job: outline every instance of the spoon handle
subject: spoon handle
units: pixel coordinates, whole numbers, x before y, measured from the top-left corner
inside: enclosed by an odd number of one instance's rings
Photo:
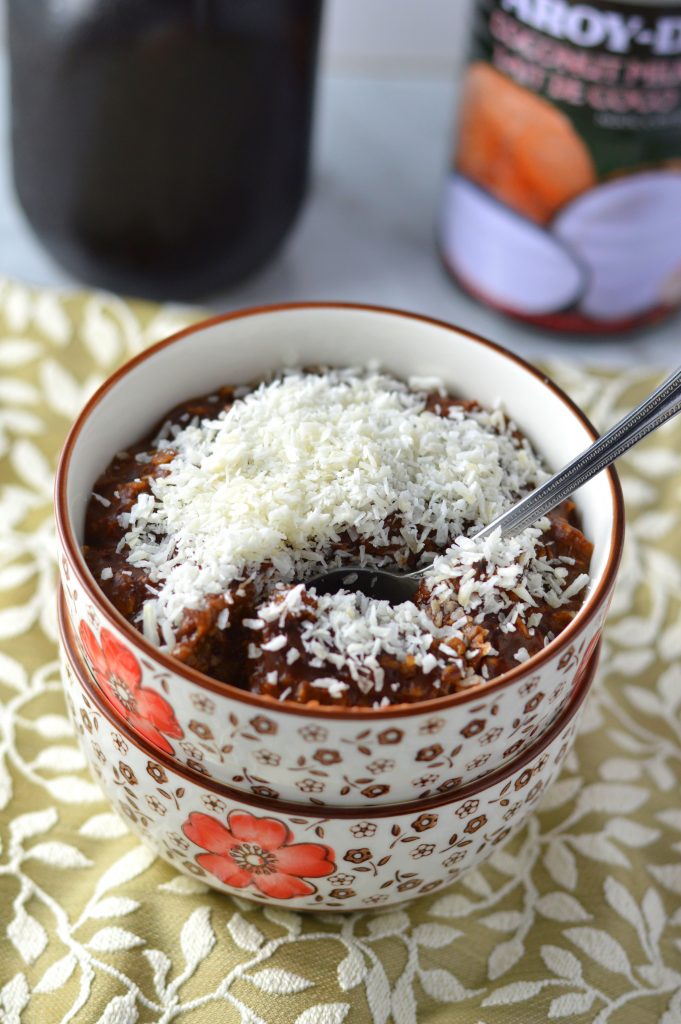
[[[681,411],[681,366],[639,405],[625,416],[594,443],[533,492],[476,534],[475,539],[483,539],[499,528],[502,536],[514,535],[537,521],[654,430]]]

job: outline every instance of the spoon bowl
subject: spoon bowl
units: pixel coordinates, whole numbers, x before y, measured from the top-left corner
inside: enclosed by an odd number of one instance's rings
[[[362,593],[369,597],[396,605],[412,600],[423,578],[422,571],[408,574],[402,574],[389,570],[354,566],[350,568],[334,569],[305,582],[308,588],[314,588],[317,594],[334,594],[342,590]]]

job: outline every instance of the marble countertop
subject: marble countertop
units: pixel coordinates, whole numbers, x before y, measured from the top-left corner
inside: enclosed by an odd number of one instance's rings
[[[554,358],[612,365],[670,366],[679,362],[681,321],[678,317],[629,337],[591,338],[552,335],[508,320],[477,304],[458,289],[442,269],[435,249],[435,225],[439,192],[450,143],[455,91],[451,81],[333,74],[321,77],[317,111],[313,177],[308,200],[295,228],[278,256],[250,280],[219,295],[205,297],[204,304],[219,310],[254,304],[299,299],[335,299],[397,306],[451,321],[498,341],[531,359]],[[8,144],[0,149],[0,274],[39,284],[73,286],[82,284],[54,263],[31,233],[13,196]],[[7,138],[6,68],[0,63],[0,130]]]

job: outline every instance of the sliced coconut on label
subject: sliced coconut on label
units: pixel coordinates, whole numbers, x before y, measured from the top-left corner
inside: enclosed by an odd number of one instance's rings
[[[637,315],[664,303],[670,291],[670,285],[681,273],[681,174],[673,171],[652,171],[614,180],[601,185],[573,200],[554,220],[553,230],[591,270],[590,281],[580,307],[583,312],[594,319],[609,320]]]
[[[563,244],[540,226],[511,209],[461,175],[451,175],[445,187],[442,233],[443,254],[455,273],[491,302],[509,311],[527,315],[541,315],[560,311],[577,303],[586,288],[585,274],[579,262]]]

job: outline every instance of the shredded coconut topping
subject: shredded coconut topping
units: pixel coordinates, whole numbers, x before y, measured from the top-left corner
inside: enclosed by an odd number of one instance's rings
[[[549,519],[543,519],[516,536],[502,539],[498,530],[482,541],[462,536],[457,538],[446,554],[435,559],[428,580],[433,618],[440,623],[450,615],[464,611],[481,623],[487,616],[496,616],[504,632],[513,631],[516,618],[525,616],[532,629],[541,618],[533,620],[531,609],[541,601],[556,609],[566,603],[588,584],[589,576],[581,573],[567,588],[564,581],[569,571],[544,548],[543,534],[550,526]]]
[[[318,597],[317,618],[303,627],[303,647],[317,667],[347,668],[359,685],[382,689],[381,655],[413,659],[426,675],[459,655],[445,643],[461,635],[463,624],[496,614],[508,630],[541,599],[558,608],[589,583],[584,575],[565,588],[568,569],[548,552],[543,541],[548,519],[508,540],[495,535],[478,545],[469,536],[547,478],[540,460],[501,409],[487,410],[451,405],[441,391],[447,416],[426,408],[436,381],[420,379],[407,384],[374,370],[347,369],[310,373],[289,370],[252,390],[242,390],[233,405],[213,418],[165,425],[151,447],[170,456],[162,471],[119,522],[126,532],[119,546],[130,565],[145,571],[154,587],[140,620],[146,637],[169,648],[186,609],[200,609],[209,595],[223,593],[237,580],[255,579],[266,599],[256,619],[245,619],[243,625],[254,633],[247,657],[261,657],[258,638],[275,606],[267,604],[267,592],[350,562],[376,566],[405,564],[411,556],[427,567],[428,611],[409,603],[395,607],[355,593]],[[275,614],[294,611],[304,587],[290,589]],[[261,647],[276,652],[287,644],[282,634]],[[424,549],[427,539],[447,554],[435,558]],[[291,665],[299,655],[289,649],[285,659]]]
[[[426,613],[410,602],[394,607],[389,602],[372,599],[361,593],[340,593],[317,597],[315,618],[302,620],[300,639],[305,652],[317,663],[318,668],[346,669],[363,693],[382,691],[384,672],[378,658],[385,655],[403,661],[408,656],[426,676],[436,668],[445,668],[457,654],[443,644],[438,651],[436,639],[463,635],[449,628],[438,629]],[[277,594],[259,610],[266,622],[277,622],[284,628],[288,614],[300,610],[295,594],[283,602]],[[286,636],[282,633],[261,646],[263,650],[277,650],[286,645]],[[314,685],[322,685],[326,679],[316,679]]]

